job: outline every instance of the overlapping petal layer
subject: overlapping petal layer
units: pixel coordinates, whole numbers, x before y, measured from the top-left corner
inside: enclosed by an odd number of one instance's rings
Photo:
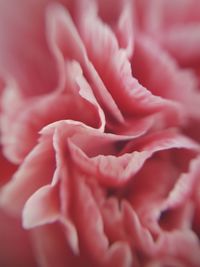
[[[200,230],[200,204],[199,183],[200,157],[199,132],[200,114],[199,110],[200,98],[199,83],[200,79],[199,34],[200,17],[197,0],[134,0],[105,1],[101,0],[62,0],[58,1],[44,0],[16,0],[15,3],[9,0],[1,0],[0,5],[0,105],[1,147],[0,205],[5,211],[22,219],[23,230],[19,227],[19,222],[3,215],[0,224],[1,236],[0,243],[3,253],[0,253],[0,263],[7,267],[14,267],[14,261],[20,266],[25,265],[41,267],[67,266],[132,267],[173,266],[200,267],[200,248],[199,244]],[[7,233],[13,224],[16,229],[16,243],[22,236],[20,253],[15,253],[11,246],[13,261],[8,259],[8,249],[10,241]],[[32,245],[31,249],[24,229],[30,231]],[[26,251],[27,257],[21,259]]]

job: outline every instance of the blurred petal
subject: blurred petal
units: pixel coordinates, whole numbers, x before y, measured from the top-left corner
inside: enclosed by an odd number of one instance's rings
[[[0,209],[0,266],[5,267],[18,267],[25,266],[36,267],[36,264],[33,253],[33,250],[31,246],[30,237],[28,232],[22,229],[21,222],[20,220],[9,216],[6,212]]]
[[[0,32],[0,56],[1,60],[0,67],[0,73],[4,75],[14,77],[19,85],[21,92],[25,95],[34,95],[46,93],[54,89],[56,85],[57,75],[55,67],[55,63],[50,53],[46,40],[45,31],[44,10],[49,0],[36,1],[28,0],[17,0],[13,2],[12,0],[4,0],[0,2],[0,15],[1,19]]]
[[[1,206],[10,212],[17,214],[21,213],[23,207],[25,203],[29,196],[33,193],[39,188],[44,185],[50,183],[53,177],[55,167],[55,163],[54,154],[52,150],[52,146],[48,138],[43,138],[47,140],[39,143],[26,158],[23,163],[18,170],[14,175],[11,181],[6,184],[1,190],[0,201]]]
[[[152,91],[152,93],[161,97],[177,102],[178,105],[182,105],[180,112],[183,117],[190,115],[192,116],[199,117],[199,113],[200,95],[197,89],[198,87],[196,78],[192,72],[190,71],[180,69],[172,57],[171,57],[161,48],[152,39],[145,36],[141,36],[141,37],[137,39],[135,53],[133,59],[133,71],[135,76],[139,79],[140,83],[148,88]],[[187,106],[187,114],[185,111]]]
[[[160,36],[161,42],[163,45],[178,62],[184,67],[197,66],[200,64],[200,54],[199,50],[200,42],[200,23],[193,24],[192,23],[182,26],[176,26],[171,29],[170,29]]]
[[[35,229],[31,230],[33,245],[35,249],[36,257],[38,266],[43,267],[53,267],[57,266],[61,267],[72,266],[82,266],[84,267],[89,266],[84,263],[84,259],[76,258],[71,251],[65,238],[64,232],[61,223],[55,223],[53,224],[49,224],[35,228]]]
[[[107,1],[103,0],[99,1],[98,2],[99,16],[110,26],[112,30],[115,34],[117,38],[120,48],[124,48],[126,51],[129,58],[132,54],[134,49],[134,33],[133,24],[134,20],[133,16],[133,12],[132,2],[128,0],[112,1]]]
[[[1,147],[0,150],[0,167],[1,171],[0,178],[0,187],[4,185],[4,184],[8,182],[13,175],[17,168],[17,166],[11,163],[6,159],[1,150]]]

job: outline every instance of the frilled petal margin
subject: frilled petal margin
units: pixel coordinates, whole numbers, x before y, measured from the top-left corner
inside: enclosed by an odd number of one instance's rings
[[[165,99],[168,99],[176,103],[181,107],[181,111],[183,122],[187,120],[188,116],[197,117],[198,119],[199,113],[200,95],[198,89],[198,82],[192,70],[188,69],[184,70],[180,68],[175,60],[161,47],[150,37],[143,35],[139,35],[136,42],[135,52],[132,61],[134,74],[144,86],[146,86],[152,93],[161,97]]]
[[[2,142],[4,145],[4,153],[13,163],[20,163],[24,158],[36,144],[39,130],[44,126],[52,122],[70,118],[78,121],[82,121],[102,131],[105,126],[105,117],[103,112],[92,92],[91,88],[84,77],[80,65],[76,62],[68,62],[65,66],[65,73],[66,83],[63,88],[61,87],[54,92],[50,94],[27,99],[20,94],[20,90],[14,82],[8,81],[10,82],[2,96],[2,115],[1,119],[2,135]],[[12,109],[10,109],[10,105],[12,105]],[[81,112],[84,108],[85,112]]]

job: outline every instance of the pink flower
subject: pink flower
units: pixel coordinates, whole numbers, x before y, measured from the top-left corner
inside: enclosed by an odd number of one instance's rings
[[[143,267],[185,266],[198,267],[200,263],[200,215],[199,173],[200,167],[200,108],[200,56],[199,52],[200,38],[200,17],[197,0],[117,0],[77,0],[73,1],[67,0],[54,1],[46,0],[1,0],[0,5],[0,72],[1,78],[0,87],[1,155],[0,202],[1,206],[0,217],[0,265],[6,267],[23,266],[52,267],[56,266],[87,267]]]

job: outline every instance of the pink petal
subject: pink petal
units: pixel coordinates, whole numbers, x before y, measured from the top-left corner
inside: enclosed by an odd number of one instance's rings
[[[167,28],[182,24],[187,24],[191,22],[197,22],[200,20],[200,16],[199,12],[200,4],[198,0],[177,0],[171,1],[165,0],[161,0],[162,24],[162,26]]]
[[[80,66],[77,62],[74,62],[70,65],[69,63],[69,68],[71,69],[67,70],[70,72],[72,68],[77,69],[77,73],[75,77],[74,78],[75,82],[78,87],[80,96],[95,107],[97,112],[98,112],[100,122],[99,123],[99,130],[104,131],[106,120],[105,122],[105,117],[104,112],[98,102],[93,93],[92,89],[87,81],[83,75],[83,73]],[[89,123],[85,120],[81,120],[84,122],[85,121],[87,125],[95,125],[96,121],[99,121],[95,118],[93,118],[93,123]],[[88,113],[88,118],[90,113],[91,115],[91,111],[88,106],[87,109],[88,111],[86,112],[86,108],[84,113]],[[80,102],[78,107],[78,104],[76,109],[81,108],[83,111],[84,107],[83,108]],[[77,111],[77,113],[79,113],[83,115],[81,111]]]
[[[77,231],[76,227],[73,222],[71,222],[68,218],[63,216],[63,217],[60,218],[60,221],[63,225],[63,229],[66,239],[67,242],[69,247],[74,254],[75,255],[79,255],[80,253],[79,247],[79,243]]]
[[[135,2],[134,0],[135,8],[135,14],[137,15],[136,19],[137,25],[140,29],[140,30],[151,33],[157,32],[161,27],[162,15],[161,10],[163,1],[155,0],[148,0],[150,1],[144,0],[136,0]]]
[[[50,183],[53,177],[55,166],[54,152],[52,147],[50,138],[44,138],[43,141],[38,144],[26,158],[17,171],[14,175],[11,181],[4,186],[1,190],[0,202],[2,206],[12,213],[20,213],[26,201],[30,196],[33,193],[39,188],[44,185]]]
[[[200,263],[200,252],[199,243],[198,239],[193,232],[189,230],[189,231],[185,230],[187,231],[175,231],[170,233],[166,233],[161,236],[158,240],[157,246],[158,250],[157,252],[161,257],[166,255],[167,256],[173,256],[178,259],[182,262],[187,266],[191,266],[198,267]]]
[[[103,200],[102,203],[97,203],[99,204],[103,219],[104,223],[104,227],[106,235],[107,235],[110,242],[111,243],[117,242],[119,240],[127,240],[126,230],[125,229],[123,219],[123,214],[122,212],[120,203],[118,197],[117,199],[117,194],[116,194],[112,197],[113,196],[106,198],[106,192]]]
[[[157,231],[160,233],[166,231],[170,232],[178,229],[179,230],[187,230],[191,229],[193,223],[194,215],[194,206],[191,200],[186,199],[186,201],[181,205],[177,207],[170,209],[165,209],[161,210],[158,222],[160,229]]]
[[[115,34],[118,40],[120,48],[124,48],[126,50],[128,57],[131,57],[134,47],[134,36],[133,21],[132,2],[130,1],[125,0],[121,0],[117,2],[115,1],[98,1],[99,16],[112,28],[112,30]]]
[[[107,133],[102,133],[99,129],[95,129],[80,122],[71,120],[64,120],[62,121],[58,121],[54,123],[48,125],[43,128],[40,133],[44,135],[49,135],[53,136],[56,130],[59,132],[59,136],[64,140],[64,145],[66,145],[68,139],[75,144],[84,151],[90,156],[96,156],[100,154],[109,155],[115,154],[118,152],[117,143],[115,146],[115,142],[123,141],[127,141],[138,137],[138,135],[134,136],[118,135]],[[98,140],[98,142],[91,142],[95,140]]]
[[[164,207],[166,204],[166,208],[172,208],[180,205],[187,202],[187,201],[192,194],[193,190],[194,192],[194,187],[196,183],[199,173],[200,159],[198,158],[195,159],[191,161],[189,171],[186,173],[184,173],[180,176],[173,189],[170,193],[164,204]]]
[[[158,134],[152,135],[149,143],[143,143],[142,148],[137,146],[134,148],[128,149],[128,146],[131,146],[131,142],[127,147],[128,151],[131,151],[128,153],[124,153],[121,155],[116,154],[102,155],[102,153],[98,153],[97,156],[88,154],[87,149],[83,149],[79,148],[77,144],[72,139],[68,142],[72,157],[73,161],[85,172],[96,177],[102,183],[108,185],[118,186],[124,184],[138,172],[141,168],[147,159],[151,157],[155,153],[160,151],[172,149],[177,148],[186,148],[192,150],[199,151],[199,146],[188,139],[173,132],[169,131],[165,131]],[[98,137],[98,139],[94,136],[93,139],[94,141],[103,138]],[[88,143],[92,141],[88,139]],[[96,148],[97,153],[97,147]]]
[[[16,79],[17,83],[24,95],[31,95],[42,94],[50,91],[56,87],[57,73],[55,67],[55,63],[50,53],[45,37],[44,12],[46,5],[49,1],[48,0],[36,1],[17,0],[14,2],[11,0],[0,2],[0,15],[1,19],[0,32],[0,59],[1,57],[0,71],[6,79],[8,74]]]
[[[53,267],[57,266],[61,267],[72,266],[81,266],[85,267],[87,266],[84,261],[84,259],[76,258],[75,257],[69,247],[65,238],[64,232],[62,227],[60,223],[53,223],[55,224],[50,224],[38,227],[32,230],[31,231],[32,235],[32,239],[35,250],[37,262],[39,266],[44,267]]]
[[[68,63],[66,73],[68,83],[62,91],[58,91],[47,95],[33,98],[28,101],[22,97],[16,88],[12,86],[8,87],[3,95],[2,120],[2,142],[4,146],[4,152],[11,161],[17,163],[21,162],[27,154],[35,145],[38,137],[38,133],[41,128],[49,123],[63,119],[68,119],[68,118],[82,121],[91,126],[103,129],[105,122],[104,114],[93,94],[89,85],[84,78],[78,63]],[[13,108],[9,109],[12,103]],[[85,113],[81,111],[85,109]]]
[[[136,262],[133,262],[133,258],[131,250],[129,246],[126,242],[117,242],[112,245],[111,245],[107,254],[104,261],[103,266],[108,267],[114,267],[112,266],[121,267],[129,267],[133,266],[133,264],[137,267]]]
[[[117,142],[126,141],[134,137],[120,136],[109,134],[104,134],[96,130],[80,124],[76,122],[68,121],[64,121],[59,123],[58,123],[47,126],[43,131],[52,131],[52,135],[57,127],[57,136],[55,140],[55,144],[57,148],[59,155],[64,155],[65,152],[59,152],[65,149],[66,151],[66,145],[68,144],[73,161],[86,172],[94,175],[98,177],[100,173],[100,179],[106,183],[107,179],[107,184],[114,183],[115,185],[120,184],[125,182],[135,173],[140,169],[143,164],[144,160],[149,156],[148,153],[145,157],[146,152],[137,152],[130,154],[125,154],[121,156],[115,156],[116,153],[118,153],[117,148]],[[63,158],[60,156],[59,164],[63,165],[62,171],[66,169],[65,166],[67,159],[65,159],[65,163],[62,164]],[[105,168],[105,164],[110,166],[109,168]],[[131,167],[134,161],[135,167]],[[62,176],[70,176],[66,174]],[[118,168],[115,168],[117,164]]]
[[[144,266],[145,267],[161,267],[165,266],[176,267],[187,267],[187,266],[178,260],[171,257],[165,257],[167,258],[162,257],[159,259],[151,260],[147,262]]]
[[[13,175],[17,168],[17,166],[11,163],[6,159],[1,150],[1,147],[0,150],[0,167],[1,171],[0,178],[0,187],[4,185],[4,184],[8,182]]]
[[[181,149],[186,149],[196,152],[194,153],[198,153],[200,148],[199,144],[197,143],[193,140],[181,134],[175,129],[171,129],[165,130],[150,134],[140,138],[140,139],[136,140],[136,142],[131,142],[124,148],[124,152],[129,152],[133,150],[146,151],[148,151],[152,153],[164,150],[172,149],[176,148]]]
[[[27,229],[33,228],[37,226],[40,226],[46,224],[55,222],[59,217],[59,205],[58,188],[47,185],[43,187],[42,187],[38,190],[29,198],[24,207],[23,212],[23,227]]]
[[[163,119],[161,117],[160,119],[153,114],[153,115],[146,116],[142,118],[126,118],[123,124],[115,123],[107,121],[106,125],[109,132],[112,132],[118,135],[125,135],[134,137],[139,136],[141,136],[148,132],[148,131],[154,127],[155,121],[157,121],[157,126],[158,124],[162,125],[163,124],[158,122]]]
[[[29,233],[22,229],[21,225],[21,221],[15,218],[11,217],[5,212],[1,209],[0,210],[0,266],[4,267],[8,267],[25,266],[35,267],[36,265],[33,253],[33,248],[32,250],[31,245]]]
[[[153,241],[153,240],[147,229],[142,226],[135,213],[126,202],[123,205],[125,218],[126,228],[129,232],[131,237],[134,244],[138,249],[143,251],[147,255],[155,257],[154,258],[159,257],[163,258],[168,257],[173,257],[177,260],[184,264],[186,263],[186,266],[193,266],[197,267],[199,265],[200,261],[198,240],[196,236],[190,231],[175,231],[168,233],[164,233],[159,237],[157,241]]]
[[[60,72],[62,72],[63,67],[65,59],[71,60],[75,60],[79,62],[87,78],[92,86],[94,94],[100,104],[104,106],[106,111],[108,111],[115,117],[119,120],[124,121],[121,113],[114,102],[111,96],[107,91],[98,74],[95,69],[91,63],[88,59],[85,49],[84,45],[70,16],[68,12],[61,6],[57,4],[52,4],[47,11],[47,31],[49,43],[51,49],[58,59],[60,64]]]
[[[77,255],[79,251],[78,237],[76,227],[73,222],[73,219],[71,215],[71,207],[73,204],[73,186],[70,178],[71,178],[70,174],[72,171],[71,167],[70,160],[66,155],[67,148],[66,147],[66,137],[61,130],[56,129],[54,135],[53,139],[53,143],[56,155],[56,162],[57,168],[55,174],[54,183],[58,183],[57,182],[59,178],[60,186],[59,194],[60,204],[60,217],[59,219],[62,223],[64,227],[64,232],[69,245],[73,252]]]
[[[108,242],[107,238],[104,233],[103,225],[103,221],[99,210],[95,202],[91,192],[87,185],[83,180],[83,177],[80,177],[80,174],[74,172],[74,183],[75,181],[73,208],[74,218],[80,240],[80,247],[81,251],[87,255],[95,262],[101,262],[103,254],[104,256],[108,248]]]
[[[200,95],[197,89],[197,80],[194,74],[190,71],[185,70],[181,70],[173,59],[161,48],[151,39],[145,36],[141,36],[141,37],[137,39],[135,53],[133,59],[133,68],[134,74],[144,86],[145,86],[154,94],[162,97],[168,99],[175,101],[182,105],[182,110],[179,112],[184,116],[188,116],[188,111],[192,116],[199,117],[199,111]],[[187,114],[185,114],[186,106],[187,108]]]
[[[194,66],[198,66],[200,63],[200,54],[199,50],[200,42],[200,23],[196,24],[190,23],[190,24],[173,27],[173,28],[167,31],[165,31],[165,34],[160,36],[161,42],[164,46],[177,61],[183,66],[188,66],[186,67]]]
[[[141,28],[149,33],[157,35],[160,32],[174,26],[182,24],[186,24],[192,22],[198,22],[200,19],[199,10],[200,6],[198,0],[176,0],[172,1],[164,0],[136,0],[135,3],[138,16],[138,21]]]
[[[188,123],[184,128],[183,130],[184,134],[185,134],[191,138],[198,142],[200,142],[200,122],[199,124],[200,120],[197,118],[191,118]]]
[[[153,242],[154,242],[152,237],[148,229],[143,227],[136,213],[128,203],[124,201],[123,204],[124,222],[125,228],[128,234],[131,241],[137,249],[142,250],[145,254],[150,255],[155,253],[155,250]]]
[[[81,36],[84,41],[90,60],[92,61],[107,89],[112,96],[121,112],[125,115],[130,117],[137,114],[141,117],[147,114],[164,111],[168,113],[169,109],[172,114],[171,119],[171,123],[177,116],[177,107],[169,101],[166,101],[159,97],[152,95],[148,90],[138,83],[138,82],[132,75],[131,65],[127,58],[125,51],[123,49],[119,49],[117,41],[113,33],[108,26],[103,23],[96,15],[95,10],[91,11],[91,9],[81,18],[80,26],[79,26]]]
[[[154,232],[160,232],[159,226],[157,223],[162,212],[163,211],[168,211],[173,217],[173,209],[171,214],[170,208],[179,208],[187,203],[194,189],[197,177],[199,160],[197,154],[199,149],[197,144],[196,150],[193,146],[195,144],[181,136],[177,136],[172,133],[167,137],[169,133],[166,132],[165,138],[159,140],[158,136],[147,145],[143,146],[142,151],[153,151],[151,158],[145,162],[143,167],[132,180],[128,194],[128,199],[140,217],[144,225]],[[187,225],[191,224],[192,217],[188,214],[188,221],[181,213],[176,216],[180,218],[180,224],[185,224],[187,220]],[[179,154],[177,154],[178,151],[183,155],[184,165],[180,165],[175,161]],[[175,148],[178,148],[176,153]],[[173,224],[170,225],[173,229]]]
[[[82,179],[83,177],[76,177],[75,190],[73,210],[74,210],[76,224],[80,239],[80,243],[81,251],[95,264],[99,264],[103,266],[119,266],[128,267],[132,265],[132,254],[128,245],[124,242],[115,242],[108,250],[108,242],[107,238],[104,233],[103,228],[103,223],[101,215],[95,202],[91,191],[87,185]],[[84,198],[84,204],[82,203]]]
[[[69,144],[73,159],[80,168],[84,171],[92,175],[96,174],[96,178],[100,180],[104,184],[109,185],[113,185],[117,186],[123,184],[133,175],[141,168],[145,160],[149,156],[144,152],[134,152],[131,154],[126,154],[117,157],[113,155],[109,155],[107,156],[101,155],[94,157],[90,158],[74,145],[69,143]]]

